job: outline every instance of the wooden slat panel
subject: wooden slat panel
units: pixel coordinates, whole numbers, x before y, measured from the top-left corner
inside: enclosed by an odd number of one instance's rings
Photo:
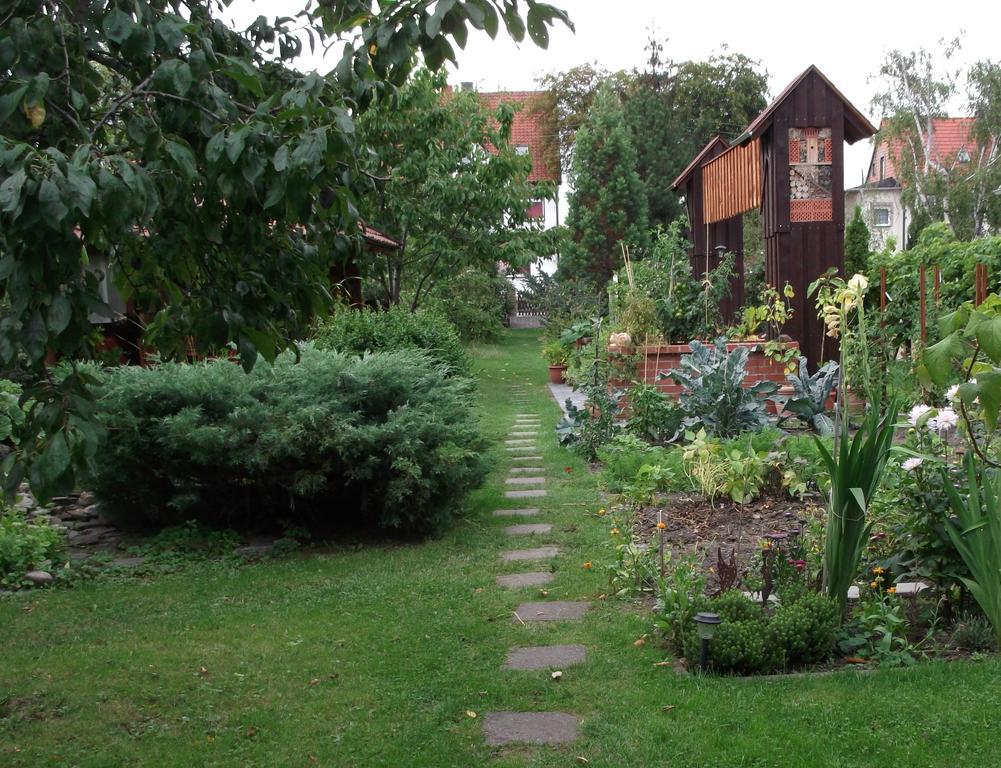
[[[718,157],[705,164],[702,169],[703,183],[703,218],[706,223],[721,221],[741,214],[760,206],[762,189],[761,152],[759,139],[755,139],[745,145],[732,147]]]

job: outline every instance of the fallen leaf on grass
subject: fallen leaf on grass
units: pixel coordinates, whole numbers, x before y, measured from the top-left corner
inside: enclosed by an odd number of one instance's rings
[[[585,757],[581,756],[577,756],[576,761],[581,764],[589,764],[590,761]]]
[[[658,667],[673,666],[674,662],[670,660],[666,660],[668,661],[663,661],[654,663],[653,666]]]
[[[844,662],[851,664],[863,664],[867,663],[867,660],[860,657],[856,657],[846,657]]]
[[[661,708],[663,712],[668,712],[674,709],[676,705],[666,705]]]
[[[466,710],[466,715],[470,718],[474,718],[478,717],[476,712],[471,710]]]
[[[309,686],[314,686],[318,685],[321,681],[319,678],[314,678],[309,681]]]
[[[209,672],[205,666],[201,666],[199,669],[198,674],[204,677],[209,675]]]
[[[638,639],[633,643],[634,647],[639,648],[643,647],[645,645],[646,641],[645,637],[642,637]]]

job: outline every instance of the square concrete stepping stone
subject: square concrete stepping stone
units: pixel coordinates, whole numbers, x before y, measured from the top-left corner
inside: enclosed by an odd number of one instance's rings
[[[509,469],[509,474],[526,474],[541,473],[545,472],[545,469],[541,467],[513,467]]]
[[[537,414],[519,413],[514,415],[516,420],[521,419],[528,419],[539,418]]]
[[[504,509],[494,510],[492,514],[497,517],[513,516],[517,517],[532,516],[537,516],[540,511],[538,508],[518,508],[516,509]]]
[[[521,573],[501,575],[496,577],[496,582],[498,586],[511,589],[524,587],[539,586],[551,583],[555,576],[550,572],[526,572]]]
[[[511,536],[524,535],[546,534],[552,532],[552,525],[541,523],[539,524],[521,524],[509,526],[504,529],[504,533]]]
[[[512,461],[541,461],[543,457],[540,455],[517,455],[509,457]]]
[[[509,433],[509,437],[513,439],[523,439],[527,438],[533,440],[537,440],[538,436],[538,431],[522,431],[520,432],[513,432]]]
[[[525,622],[534,621],[549,621],[578,620],[582,618],[589,607],[589,603],[585,602],[561,601],[549,601],[545,602],[531,602],[521,604],[516,611],[516,616]]]
[[[518,477],[510,477],[505,480],[506,484],[513,485],[541,485],[545,484],[545,478],[540,476],[536,477],[532,476],[520,476]]]
[[[505,498],[538,498],[547,496],[547,491],[543,489],[526,489],[524,490],[514,490],[505,492]]]
[[[527,670],[532,670],[560,668],[584,662],[586,658],[586,648],[582,645],[556,645],[554,646],[528,647],[517,647],[510,650],[504,665],[504,669]]]
[[[530,446],[536,443],[538,441],[534,438],[518,438],[516,439],[511,439],[505,440],[505,444],[515,446]]]
[[[489,712],[484,714],[484,728],[486,743],[492,746],[498,746],[516,743],[536,744],[541,745],[566,743],[573,741],[578,737],[579,721],[575,716],[556,712]]]
[[[540,560],[548,559],[554,557],[558,554],[558,548],[554,546],[550,545],[531,549],[514,550],[501,553],[501,558],[503,562],[510,562]]]

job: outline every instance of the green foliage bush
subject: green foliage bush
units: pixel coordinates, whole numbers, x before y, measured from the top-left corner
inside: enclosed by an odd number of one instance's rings
[[[771,381],[760,381],[747,388],[743,387],[750,350],[746,347],[737,347],[728,353],[726,338],[721,336],[710,346],[693,339],[690,344],[691,353],[681,356],[681,369],[672,369],[667,375],[684,388],[678,400],[686,416],[686,426],[700,425],[713,435],[720,437],[732,437],[748,431],[760,431],[769,421],[762,396],[774,394],[779,386]]]
[[[875,254],[870,261],[869,281],[871,285],[879,285],[881,268],[887,269],[887,289],[890,299],[882,316],[889,345],[894,350],[902,345],[910,345],[920,340],[920,299],[919,266],[927,266],[928,326],[929,344],[937,340],[938,329],[935,320],[939,314],[950,312],[963,303],[974,299],[974,276],[976,263],[984,263],[990,276],[1001,274],[1001,236],[984,237],[969,241],[960,241],[946,223],[933,223],[924,229],[911,249],[898,253],[886,251]],[[940,302],[936,308],[933,299],[932,266],[938,266],[941,271]],[[870,293],[878,302],[878,291]]]
[[[29,522],[19,510],[9,508],[0,502],[0,585],[8,588],[22,585],[24,574],[31,570],[50,566],[50,562],[59,552],[62,542],[62,535],[46,522],[34,520]]]
[[[447,318],[457,330],[462,339],[468,341],[490,342],[497,341],[503,332],[505,323],[514,310],[514,288],[511,282],[503,276],[488,274],[478,269],[468,268],[437,286],[430,305],[443,317]]]
[[[834,601],[819,593],[806,593],[791,601],[783,601],[771,612],[764,611],[760,604],[733,589],[716,598],[700,598],[694,612],[709,611],[719,614],[722,620],[710,645],[710,666],[719,673],[759,674],[818,663],[828,657],[833,650],[837,625],[837,607]],[[690,664],[699,658],[700,641],[693,621],[684,630],[683,651]]]
[[[457,330],[446,317],[435,311],[423,309],[412,311],[402,306],[395,306],[385,311],[366,309],[340,309],[321,322],[315,332],[313,341],[317,349],[338,351],[348,355],[361,355],[367,352],[382,352],[402,350],[421,350],[432,360],[447,365],[451,374],[462,374],[468,372],[470,364]]]
[[[107,511],[126,521],[168,525],[193,519],[211,524],[245,528],[257,525],[296,524],[314,528],[373,526],[405,533],[424,533],[445,525],[466,492],[480,483],[486,471],[482,457],[485,446],[469,404],[471,383],[417,351],[378,353],[356,358],[303,345],[298,364],[291,353],[280,356],[272,367],[257,365],[249,376],[227,360],[113,370],[102,386],[99,417],[107,431],[93,488]]]

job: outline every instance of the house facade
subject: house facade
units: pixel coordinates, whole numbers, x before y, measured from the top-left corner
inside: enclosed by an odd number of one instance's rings
[[[874,139],[873,150],[865,182],[858,186],[845,190],[845,218],[850,221],[856,206],[861,207],[863,219],[870,231],[870,249],[881,250],[893,241],[895,252],[906,247],[907,230],[911,219],[911,213],[903,203],[903,187],[899,177],[900,157],[907,147],[900,139],[887,140],[884,135],[889,122],[884,119],[880,126],[880,131]],[[933,118],[927,144],[930,149],[930,161],[933,166],[949,169],[969,163],[979,152],[977,143],[971,134],[974,118]]]
[[[544,229],[550,229],[561,224],[563,214],[561,209],[562,177],[557,153],[549,151],[555,129],[546,105],[547,91],[498,91],[477,93],[481,104],[490,111],[495,111],[503,103],[515,108],[511,131],[511,142],[517,153],[531,157],[532,167],[528,181],[553,184],[557,194],[551,198],[540,197],[531,203],[526,213],[527,217]],[[523,281],[524,275],[553,274],[558,266],[558,254],[550,254],[539,259],[513,276],[516,285]],[[463,83],[461,88],[468,91],[473,87],[471,83]]]

